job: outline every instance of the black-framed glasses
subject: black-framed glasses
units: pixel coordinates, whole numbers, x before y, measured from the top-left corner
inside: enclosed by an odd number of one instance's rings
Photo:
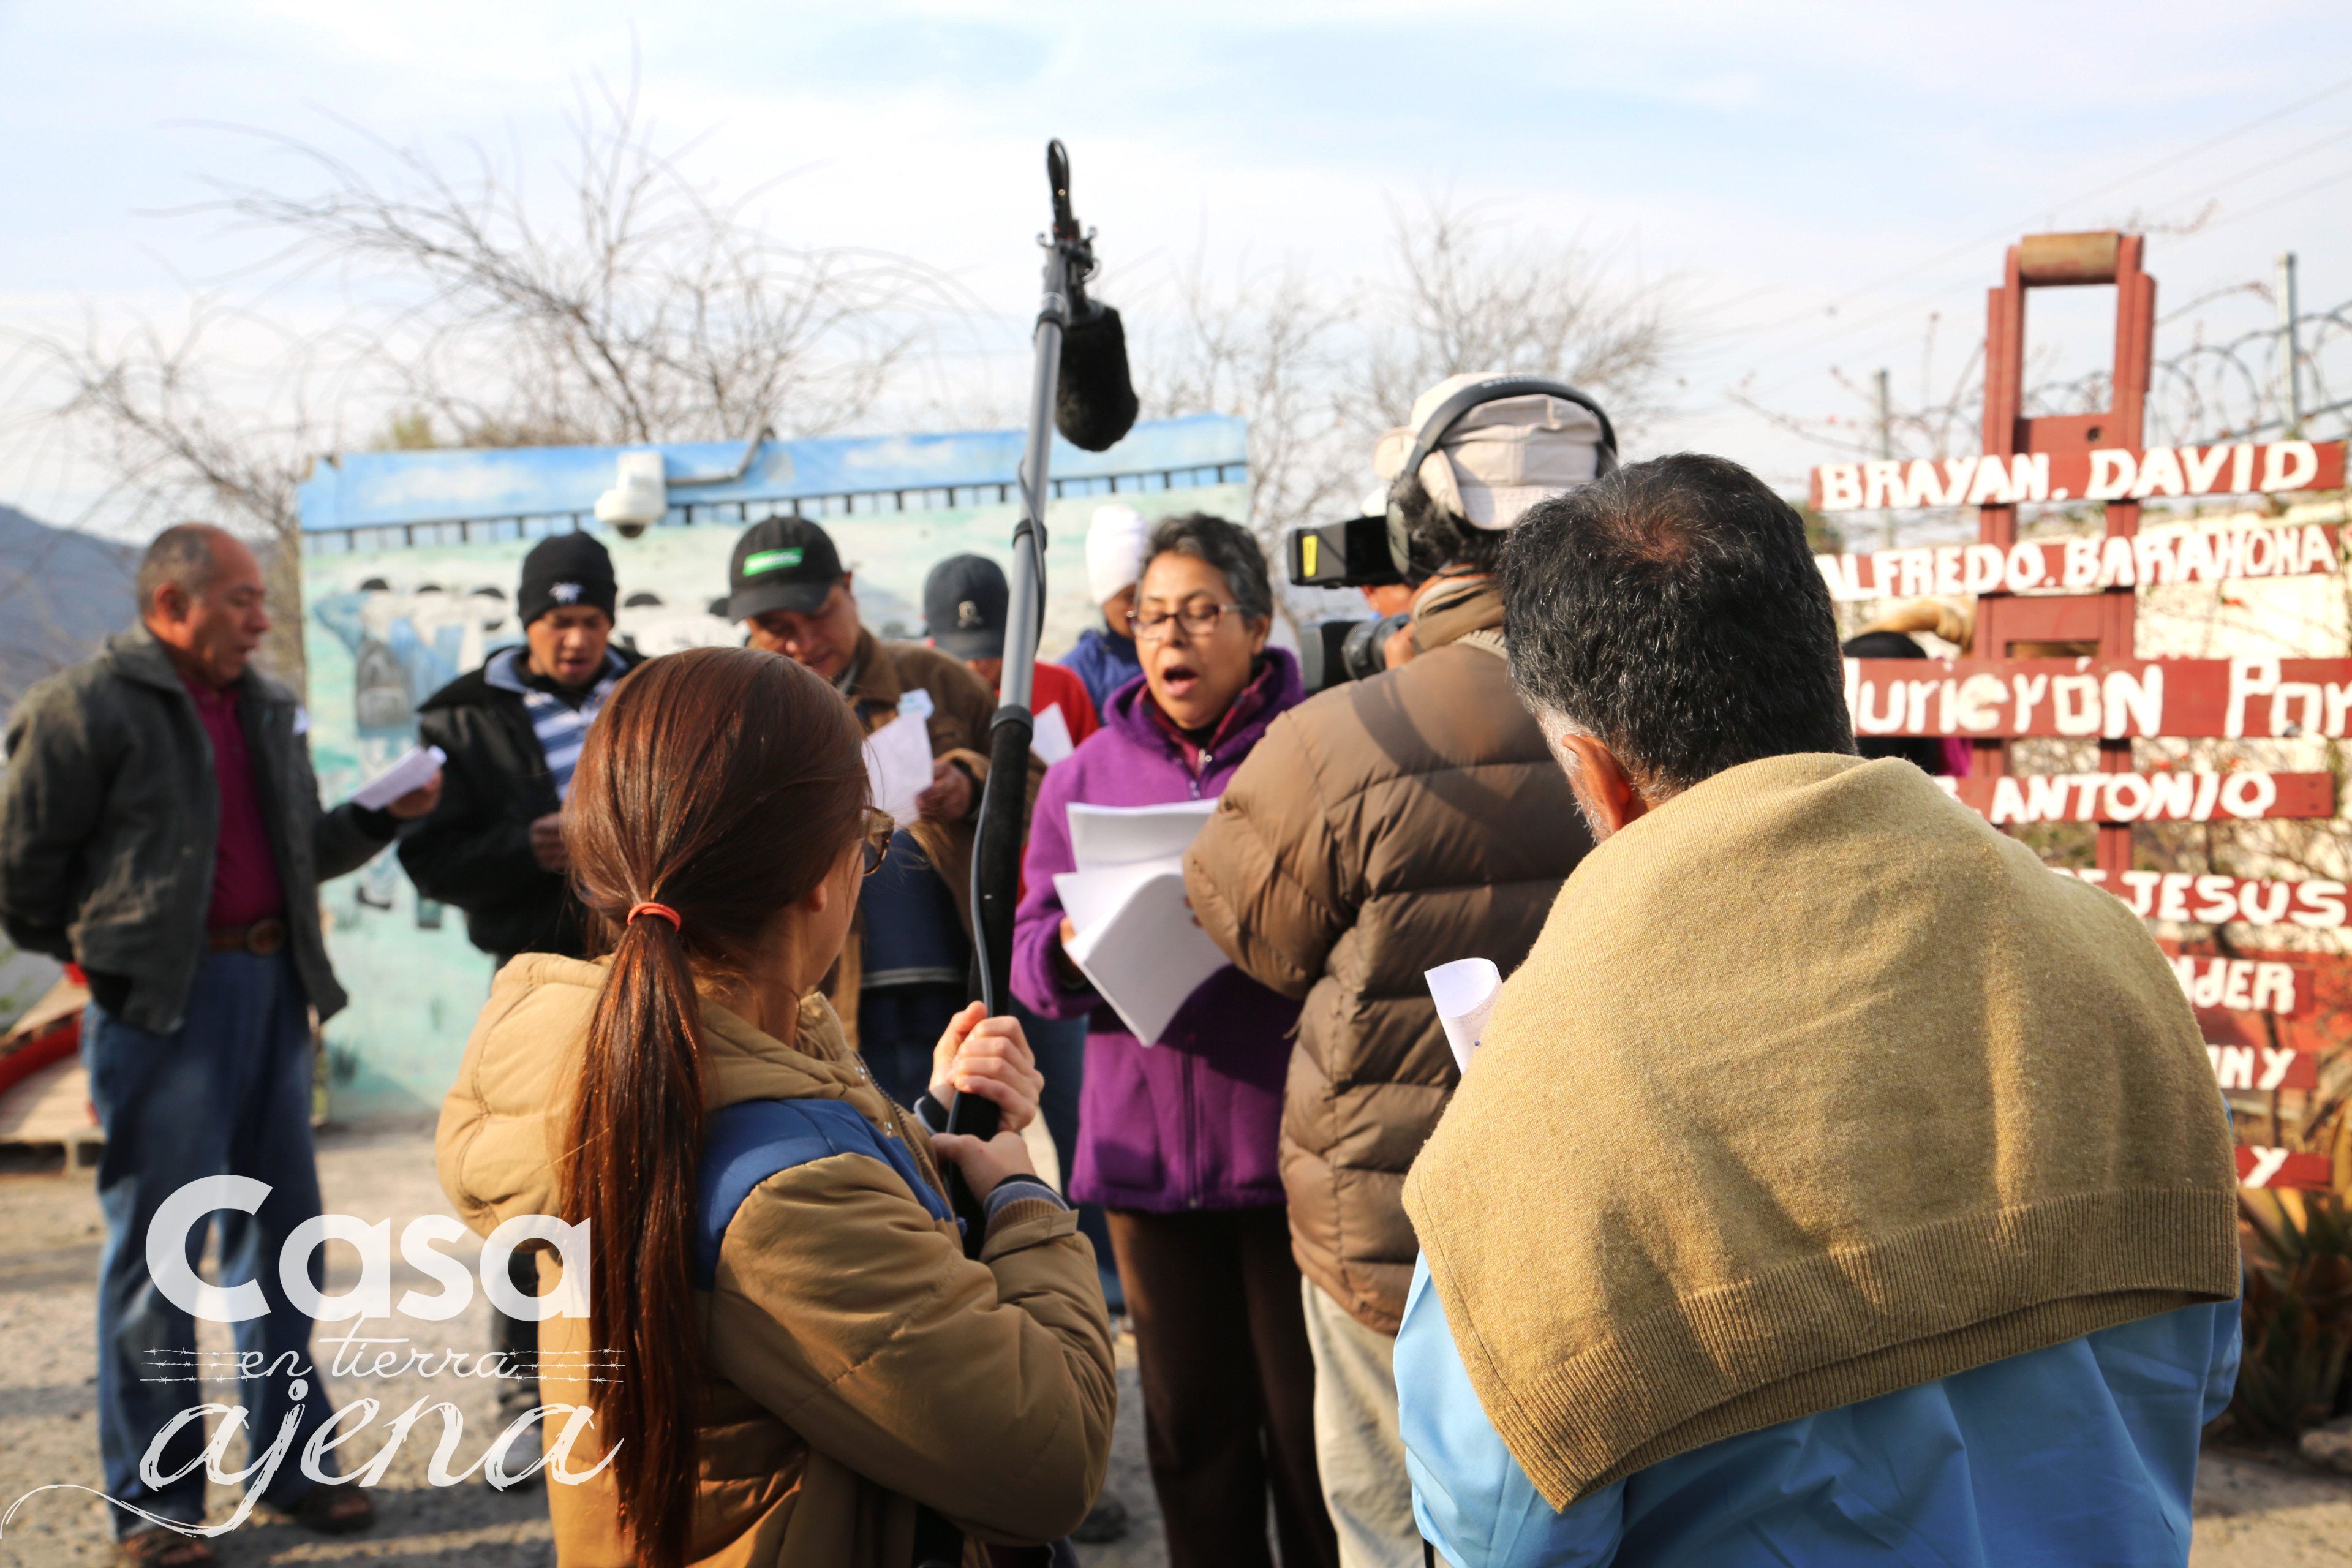
[[[1188,637],[1204,637],[1214,632],[1225,615],[1240,612],[1242,605],[1231,603],[1219,605],[1195,601],[1183,605],[1174,614],[1129,611],[1128,620],[1131,634],[1138,641],[1154,642],[1164,639],[1171,620],[1180,623]]]
[[[866,834],[861,845],[864,876],[870,877],[877,873],[887,859],[891,841],[896,830],[895,821],[887,814],[871,811],[868,816]]]

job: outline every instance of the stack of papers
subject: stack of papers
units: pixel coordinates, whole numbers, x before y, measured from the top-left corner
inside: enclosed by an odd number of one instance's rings
[[[905,710],[872,732],[865,741],[864,752],[873,808],[887,813],[901,828],[917,821],[916,797],[931,785],[933,776],[931,746],[923,717]]]
[[[384,771],[361,786],[351,797],[354,803],[368,810],[381,810],[401,797],[428,784],[446,763],[446,752],[437,746],[412,749],[392,763]]]
[[[1424,973],[1424,977],[1434,1000],[1441,1023],[1460,1072],[1466,1074],[1472,1054],[1479,1044],[1498,996],[1501,980],[1497,966],[1488,959],[1474,958],[1454,962]]]
[[[1226,963],[1224,956],[1196,921],[1185,900],[1181,857],[1216,805],[1212,800],[1161,806],[1118,808],[1072,804],[1067,816],[1077,870],[1055,877],[1055,889],[1077,933],[1066,950],[1073,961],[1140,1043],[1157,1045],[1173,1016],[1199,986]]]

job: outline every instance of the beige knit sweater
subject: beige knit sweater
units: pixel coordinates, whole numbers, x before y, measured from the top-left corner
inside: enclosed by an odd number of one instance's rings
[[[1489,1419],[1544,1497],[1559,1509],[1629,1473],[1711,1441],[1922,1383],[2237,1289],[2233,1165],[2223,1110],[2192,1013],[2140,921],[2104,891],[2049,871],[1904,762],[1801,753],[1749,763],[1707,780],[1606,840],[1567,882],[1531,954],[1508,982],[1465,1082],[1407,1181],[1404,1198],[1458,1348]]]

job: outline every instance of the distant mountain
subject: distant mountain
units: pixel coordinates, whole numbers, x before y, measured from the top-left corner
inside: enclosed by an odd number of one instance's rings
[[[46,525],[15,509],[0,505],[0,705],[10,706],[36,681],[93,651],[106,636],[129,625],[133,617],[133,583],[140,549]]]

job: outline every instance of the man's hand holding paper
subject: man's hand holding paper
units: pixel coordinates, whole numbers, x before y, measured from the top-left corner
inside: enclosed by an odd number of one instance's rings
[[[440,747],[412,748],[353,794],[353,802],[370,810],[388,810],[396,819],[408,820],[429,814],[439,801],[442,765],[447,760]]]

